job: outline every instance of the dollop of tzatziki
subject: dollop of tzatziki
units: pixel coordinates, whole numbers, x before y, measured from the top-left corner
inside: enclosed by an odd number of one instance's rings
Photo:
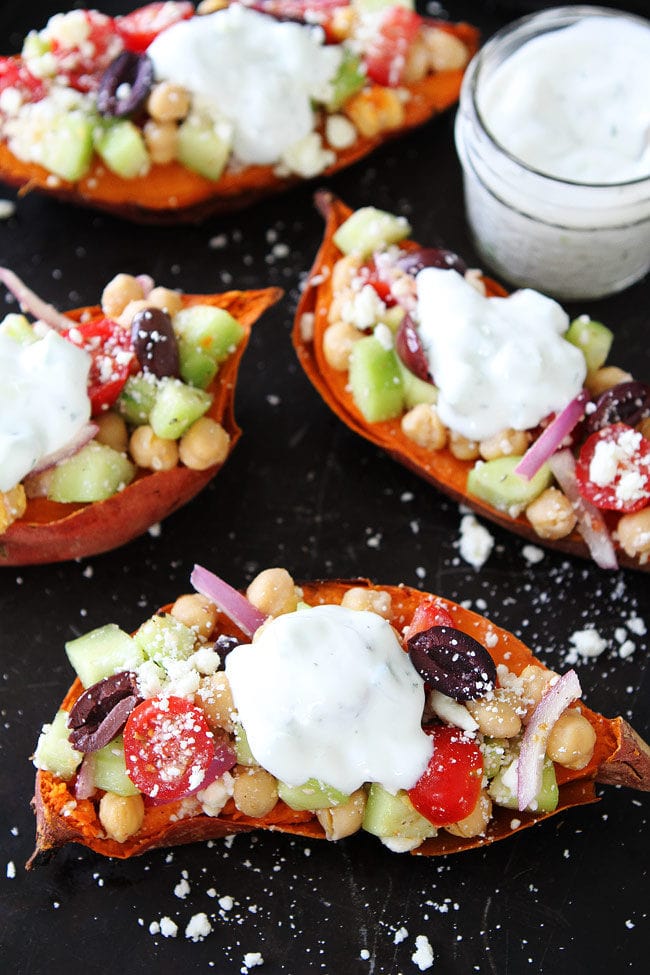
[[[286,151],[314,129],[312,99],[323,100],[342,59],[342,49],[336,45],[325,46],[323,29],[273,19],[237,4],[215,13],[179,22],[160,34],[146,51],[154,63],[155,78],[181,85],[193,94],[196,109],[210,113],[215,119],[228,121],[233,126],[233,153],[244,164],[271,164],[277,162]]]
[[[302,609],[267,622],[252,643],[234,648],[226,658],[226,670],[236,709],[256,761],[282,781],[297,786],[313,777],[347,794],[369,781],[381,783],[389,792],[412,787],[424,772],[432,752],[431,738],[422,731],[421,724],[425,696],[423,683],[388,622],[376,614],[330,604]]]
[[[91,360],[89,354],[49,329],[44,336],[33,342],[22,343],[0,333],[0,491],[9,491],[37,466],[42,459],[66,446],[89,420],[91,412],[87,383]]]
[[[505,298],[484,296],[455,271],[426,267],[417,276],[419,334],[438,393],[437,410],[443,424],[471,440],[482,440],[508,428],[523,430],[533,428],[551,413],[562,410],[581,390],[586,374],[586,361],[581,351],[563,338],[569,324],[568,316],[557,302],[531,289],[520,290]]]

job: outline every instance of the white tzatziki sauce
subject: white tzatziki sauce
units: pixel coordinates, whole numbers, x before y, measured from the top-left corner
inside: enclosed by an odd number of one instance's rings
[[[43,337],[32,343],[22,343],[0,333],[0,491],[9,491],[37,466],[42,459],[66,446],[89,420],[91,408],[87,390],[87,381],[91,362],[90,355],[49,329]]]
[[[417,276],[419,335],[438,391],[437,412],[445,425],[471,440],[483,440],[507,428],[523,430],[537,426],[550,413],[562,410],[581,390],[586,374],[586,362],[582,352],[562,337],[569,325],[569,317],[557,302],[531,289],[520,290],[505,298],[484,296],[455,271],[426,267]]]
[[[425,696],[423,683],[388,622],[377,614],[324,604],[283,615],[268,622],[251,645],[238,646],[226,657],[226,670],[236,709],[255,759],[280,780],[294,786],[314,778],[348,794],[367,782],[378,782],[391,793],[414,786],[426,768],[432,752],[432,739],[422,731],[421,722]]]
[[[650,24],[613,17],[586,16],[574,24],[534,36],[509,56],[481,83],[477,101],[485,126],[503,147],[532,168],[555,177],[585,183],[612,184],[650,176]]]
[[[160,34],[146,51],[153,62],[156,79],[179,84],[191,92],[203,109],[233,125],[233,153],[244,164],[271,164],[277,162],[285,151],[309,134],[314,129],[314,112],[310,100],[326,97],[329,84],[338,70],[342,55],[340,45],[325,46],[323,29],[273,19],[236,4],[214,13],[179,22]]]

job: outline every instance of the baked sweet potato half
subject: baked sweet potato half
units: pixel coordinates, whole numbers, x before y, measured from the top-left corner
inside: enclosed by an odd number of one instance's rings
[[[366,580],[309,582],[297,587],[286,569],[267,569],[254,579],[244,597],[204,568],[195,567],[191,580],[198,593],[180,597],[130,636],[111,624],[66,644],[69,659],[79,674],[51,725],[44,726],[35,754],[37,846],[29,865],[45,860],[65,843],[79,843],[105,856],[128,858],[154,848],[207,840],[235,832],[266,829],[335,841],[364,828],[394,851],[432,855],[449,853],[493,843],[567,808],[596,801],[595,783],[623,785],[646,791],[650,788],[650,750],[624,719],[599,716],[579,701],[580,687],[574,670],[560,676],[546,669],[517,638],[486,619],[447,600],[403,586],[377,586]]]
[[[62,561],[107,551],[132,540],[194,497],[220,469],[241,434],[233,413],[237,373],[254,321],[282,295],[279,289],[192,296],[158,287],[146,276],[119,275],[106,286],[101,306],[79,308],[62,315],[36,297],[10,272],[0,269],[1,276],[36,319],[33,326],[23,314],[9,314],[0,325],[3,415],[4,428],[0,441],[2,468],[0,487],[0,566]]]
[[[207,0],[196,14],[191,3],[168,2],[162,15],[156,3],[115,19],[87,9],[58,15],[26,39],[21,55],[0,60],[0,179],[26,192],[34,190],[144,223],[198,221],[210,215],[243,206],[317,175],[329,175],[362,159],[384,142],[425,122],[457,101],[464,67],[478,47],[478,33],[472,26],[423,18],[408,8],[390,3],[368,10],[360,0],[256,0],[244,3]]]
[[[495,282],[466,267],[460,256],[435,248],[422,247],[407,239],[407,221],[368,207],[353,213],[345,204],[323,190],[315,199],[326,220],[325,235],[298,305],[292,341],[305,372],[325,402],[349,428],[481,516],[537,544],[596,561],[602,568],[650,569],[650,386],[605,363],[613,337],[608,328],[582,315],[572,323],[557,303],[526,289],[510,296]],[[503,323],[518,321],[515,331]]]

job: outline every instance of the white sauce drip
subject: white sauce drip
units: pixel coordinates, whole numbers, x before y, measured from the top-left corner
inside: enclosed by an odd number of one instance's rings
[[[326,97],[328,85],[336,73],[342,56],[341,47],[333,45],[325,47],[323,30],[293,23],[281,22],[238,5],[220,11],[177,23],[158,36],[146,51],[154,64],[155,78],[181,85],[197,96],[202,109],[230,122],[234,128],[233,153],[240,161],[247,164],[270,164],[278,161],[284,152],[314,130],[314,114],[310,100]]]
[[[503,147],[528,165],[551,176],[580,182],[611,184],[650,176],[650,25],[615,17],[586,17],[566,28],[550,31],[528,41],[482,81],[478,95],[479,107],[486,127]]]
[[[336,605],[323,605],[280,616],[267,623],[252,644],[236,647],[226,658],[226,672],[232,691],[235,705],[255,759],[276,777],[291,785],[300,785],[313,777],[348,794],[370,780],[381,784],[391,792],[412,787],[424,771],[432,753],[432,740],[420,729],[424,702],[424,685],[386,620],[374,613],[349,609]]]
[[[522,430],[534,427],[550,413],[563,409],[580,391],[586,374],[586,364],[582,352],[562,337],[570,320],[557,302],[531,289],[520,290],[505,298],[485,297],[455,271],[427,267],[417,275],[419,333],[438,391],[437,411],[444,424],[471,440],[482,440],[508,428]]]
[[[65,446],[89,420],[91,411],[87,383],[91,360],[88,354],[51,330],[35,343],[23,344],[6,335],[0,334],[0,491],[9,491],[36,467],[41,459]]]

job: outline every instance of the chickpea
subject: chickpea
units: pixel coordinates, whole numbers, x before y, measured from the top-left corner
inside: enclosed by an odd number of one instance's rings
[[[178,129],[175,123],[171,121],[163,122],[150,119],[145,123],[143,131],[145,142],[152,162],[161,165],[168,163],[175,159],[178,145]]]
[[[521,729],[521,721],[511,701],[511,693],[498,689],[492,697],[466,702],[467,709],[477,723],[482,734],[495,738],[511,738],[516,736]]]
[[[178,313],[183,307],[182,295],[177,291],[160,286],[153,288],[146,298],[150,306],[162,309],[172,317]]]
[[[106,285],[102,293],[101,306],[105,315],[111,318],[118,318],[130,302],[144,299],[144,292],[141,285],[133,275],[119,273]]]
[[[228,5],[228,0],[201,0],[197,7],[197,14],[204,15],[223,9]]]
[[[626,554],[632,558],[639,558],[644,565],[650,555],[650,506],[635,512],[623,515],[618,522],[616,533],[619,542]]]
[[[205,416],[198,419],[183,436],[179,443],[179,453],[180,459],[185,466],[194,470],[205,470],[210,467],[224,463],[228,455],[230,444],[230,437],[226,430],[217,421]]]
[[[426,76],[429,71],[431,58],[429,49],[427,44],[423,37],[416,37],[406,53],[405,61],[401,75],[401,82],[405,84],[412,84],[422,80]]]
[[[447,831],[453,835],[466,838],[484,834],[492,815],[492,800],[486,791],[482,790],[478,800],[473,810],[463,819],[453,824],[444,827]]]
[[[0,532],[4,532],[12,523],[21,517],[25,513],[27,504],[27,498],[25,490],[22,484],[18,484],[6,492],[0,493]]]
[[[468,439],[456,432],[450,430],[449,435],[449,449],[452,455],[460,460],[475,460],[479,458],[479,446],[478,442]]]
[[[245,815],[255,818],[259,818],[268,814],[274,807],[278,800],[278,791],[277,780],[272,774],[261,768],[246,768],[240,767],[236,773],[233,790],[233,799],[238,810]]]
[[[402,432],[411,440],[425,449],[437,451],[443,448],[447,441],[447,430],[438,415],[434,405],[420,403],[403,415],[401,422]]]
[[[222,729],[234,734],[235,729],[236,712],[231,690],[226,674],[222,671],[217,672],[202,678],[195,696],[195,701],[204,711],[211,730]]]
[[[93,422],[97,425],[99,429],[95,436],[95,440],[100,443],[108,446],[121,453],[125,453],[128,449],[129,437],[126,424],[124,420],[119,414],[112,412],[106,412],[95,418]]]
[[[390,619],[392,615],[392,603],[390,594],[385,591],[380,591],[362,588],[363,587],[354,587],[346,591],[340,604],[347,608],[359,611],[368,611],[373,612],[385,619]]]
[[[349,289],[361,265],[359,258],[354,255],[347,255],[340,258],[333,266],[331,276],[331,285],[333,293],[337,293],[342,290]]]
[[[201,594],[187,594],[179,597],[172,606],[171,615],[188,627],[194,629],[198,636],[208,640],[212,634],[216,623],[218,612],[217,608],[213,602]]]
[[[466,45],[454,35],[446,31],[436,28],[428,28],[423,31],[423,36],[429,52],[431,68],[436,71],[445,71],[463,69],[468,62],[469,54]]]
[[[382,132],[400,127],[404,123],[405,111],[404,106],[397,93],[392,89],[376,85],[371,88],[362,90],[348,99],[342,108],[343,113],[349,118],[364,138],[374,138]]]
[[[157,436],[149,425],[144,425],[136,428],[130,438],[129,449],[131,456],[138,466],[156,471],[167,471],[178,465],[178,447],[176,441],[161,438]]]
[[[246,593],[248,599],[257,609],[269,616],[278,616],[295,610],[301,593],[295,585],[292,577],[285,568],[268,568],[257,575],[250,584]]]
[[[191,101],[189,92],[183,87],[167,81],[163,81],[155,85],[149,95],[147,103],[147,110],[152,119],[158,122],[170,122],[179,121],[185,118],[189,111]]]
[[[526,666],[519,676],[523,689],[522,703],[526,710],[524,722],[530,717],[546,692],[551,682],[557,675],[554,671],[548,670],[533,664]]]
[[[143,800],[141,795],[121,796],[111,792],[106,792],[101,798],[99,806],[99,819],[107,835],[119,843],[123,843],[140,829],[144,820],[145,809]]]
[[[588,765],[593,755],[596,739],[596,733],[590,722],[576,709],[567,709],[553,726],[548,739],[546,753],[550,759],[563,767],[575,770],[583,769]]]
[[[593,396],[597,396],[616,385],[622,382],[631,381],[633,377],[627,372],[615,366],[606,366],[588,373],[584,384]]]
[[[577,520],[577,516],[571,503],[561,490],[554,487],[549,487],[525,508],[525,513],[528,520],[539,537],[545,539],[557,539],[565,537],[571,533],[575,527]]]
[[[326,361],[330,367],[338,371],[348,371],[352,346],[364,336],[354,325],[340,320],[329,325],[323,335],[323,353]]]
[[[367,798],[364,789],[359,789],[351,794],[347,802],[339,806],[317,810],[316,816],[325,833],[328,840],[335,841],[351,835],[360,829],[364,816]]]
[[[33,473],[29,475],[24,479],[23,484],[25,492],[27,498],[48,497],[55,468],[48,468],[48,469],[37,473]]]
[[[506,456],[523,454],[528,447],[530,438],[527,432],[507,428],[488,438],[479,443],[480,456],[486,461]]]
[[[126,328],[130,328],[133,319],[137,313],[151,307],[150,302],[143,298],[142,299],[132,300],[127,303],[122,311],[116,319],[119,324]]]

